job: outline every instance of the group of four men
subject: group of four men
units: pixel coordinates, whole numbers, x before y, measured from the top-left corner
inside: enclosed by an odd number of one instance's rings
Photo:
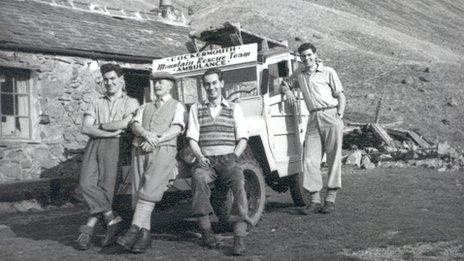
[[[240,255],[245,251],[244,238],[250,220],[243,174],[238,159],[247,146],[248,133],[240,106],[224,99],[221,93],[224,83],[222,72],[218,69],[208,69],[201,78],[207,95],[207,100],[192,105],[188,116],[183,104],[171,97],[170,92],[176,82],[175,76],[165,72],[153,73],[155,100],[139,106],[137,100],[125,94],[125,84],[121,68],[114,64],[105,64],[100,67],[106,89],[105,95],[96,99],[84,114],[82,133],[90,137],[83,159],[80,178],[80,187],[90,210],[90,216],[86,224],[80,227],[77,241],[80,249],[84,250],[90,247],[94,227],[100,219],[107,230],[101,243],[103,248],[116,242],[127,250],[136,253],[143,253],[151,246],[150,223],[155,203],[160,201],[169,184],[176,174],[177,137],[185,132],[190,147],[196,158],[192,173],[192,214],[197,217],[204,245],[213,249],[218,244],[212,230],[210,216],[213,212],[210,200],[211,193],[209,184],[216,180],[232,190],[240,219],[235,224],[233,254]],[[334,70],[324,66],[317,59],[315,46],[304,43],[298,50],[304,65],[302,69],[294,73],[290,79],[281,85],[282,91],[292,105],[296,101],[291,88],[300,88],[310,113],[304,153],[304,186],[311,194],[311,204],[302,210],[303,215],[316,211],[327,213],[333,210],[336,192],[341,186],[341,138],[343,126],[342,118],[345,105],[345,100],[342,87]],[[112,210],[112,206],[119,156],[120,134],[129,126],[134,134],[132,157],[132,205],[134,212],[131,226],[122,236],[118,236],[124,227],[123,219]],[[321,203],[319,192],[323,186],[319,168],[323,151],[327,153],[329,168],[328,191],[324,207]]]

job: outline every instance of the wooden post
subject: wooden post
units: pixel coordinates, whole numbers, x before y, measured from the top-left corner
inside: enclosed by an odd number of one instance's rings
[[[382,98],[380,98],[378,102],[378,103],[375,113],[375,122],[376,124],[379,123],[380,115],[381,108]]]

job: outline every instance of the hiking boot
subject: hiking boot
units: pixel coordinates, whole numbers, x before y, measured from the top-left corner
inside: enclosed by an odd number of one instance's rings
[[[117,215],[112,214],[110,217],[106,219],[107,223],[106,227],[106,231],[104,237],[101,242],[101,247],[106,247],[116,243],[117,237],[124,229],[124,224],[123,220]],[[119,222],[110,225],[109,223],[116,218],[120,218],[121,219]]]
[[[233,249],[232,255],[239,256],[244,254],[245,252],[245,248],[244,237],[242,236],[234,236],[234,240]]]
[[[121,245],[125,250],[130,251],[134,245],[137,240],[139,233],[140,229],[141,228],[136,225],[131,225],[131,226],[127,232],[123,235],[118,237],[117,242],[117,244]]]
[[[305,215],[311,215],[311,214],[320,212],[322,205],[319,203],[311,203],[307,206],[303,207],[299,209],[300,214]]]
[[[334,202],[332,202],[326,201],[324,205],[320,210],[320,213],[327,214],[332,213],[330,212],[334,212],[335,208]]]
[[[209,248],[214,248],[218,246],[218,243],[212,230],[212,229],[207,230],[209,231],[204,231],[200,234],[202,234],[202,237],[203,245]]]
[[[151,244],[151,235],[150,231],[145,228],[141,228],[141,230],[139,231],[137,240],[132,248],[131,252],[136,253],[143,253],[147,251],[150,248]]]
[[[83,225],[79,227],[79,231],[80,233],[76,241],[77,241],[79,251],[80,250],[88,250],[91,246],[91,237],[93,233],[93,227],[85,225]]]

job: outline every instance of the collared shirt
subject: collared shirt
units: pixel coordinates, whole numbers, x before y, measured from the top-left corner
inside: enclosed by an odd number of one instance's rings
[[[322,62],[318,62],[316,70],[311,73],[308,67],[298,68],[287,81],[287,82],[291,88],[300,88],[308,110],[320,109],[321,108],[333,107],[338,105],[338,95],[343,92],[343,88],[336,72],[333,68],[323,65]],[[286,88],[282,88],[282,91],[286,91]]]
[[[89,115],[95,119],[95,124],[100,124],[112,122],[121,120],[134,113],[139,106],[138,100],[129,96],[123,92],[123,93],[116,97],[112,98],[105,95],[99,97],[92,102],[86,112],[84,112],[84,116]]]
[[[198,142],[199,140],[199,133],[200,127],[198,119],[198,108],[200,107],[207,106],[209,109],[212,117],[215,118],[218,116],[223,106],[230,108],[230,103],[222,97],[221,103],[219,106],[215,106],[208,101],[206,101],[203,103],[196,103],[191,106],[189,114],[188,124],[188,128],[186,133],[187,139],[192,139]],[[245,121],[241,108],[238,104],[234,104],[233,116],[235,124],[235,135],[237,142],[241,139],[248,139],[249,136]],[[224,153],[217,152],[219,153],[215,155],[220,155]]]
[[[182,128],[182,132],[185,128],[185,121],[186,111],[184,106],[179,102],[176,106],[174,117],[171,123],[171,127],[173,125],[178,125]],[[142,123],[142,120],[144,109],[148,103],[141,105],[137,111],[136,112],[134,118],[133,118],[131,123],[136,122]],[[154,103],[159,102],[160,106],[161,106],[167,101],[173,97],[169,94],[168,94],[150,103]]]

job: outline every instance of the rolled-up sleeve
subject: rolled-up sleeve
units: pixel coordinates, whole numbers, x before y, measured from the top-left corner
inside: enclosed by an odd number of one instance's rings
[[[127,102],[127,106],[123,116],[123,118],[125,118],[129,116],[133,116],[135,114],[139,107],[139,103],[137,99],[132,98],[128,98],[130,99]]]
[[[189,140],[190,139],[194,140],[198,142],[199,140],[199,130],[198,111],[198,104],[196,103],[191,106],[189,113],[188,122],[188,127],[186,132],[186,136]]]
[[[241,107],[237,104],[236,103],[234,108],[233,115],[233,116],[235,124],[236,140],[238,141],[241,139],[247,139],[249,138],[249,134],[248,130],[243,113]]]
[[[92,102],[90,102],[88,107],[86,111],[84,113],[84,117],[86,116],[90,116],[95,119],[96,119],[96,112],[97,114],[96,110],[97,106],[96,105],[96,99],[92,100]]]
[[[176,125],[180,126],[184,132],[186,123],[187,117],[187,112],[184,105],[179,102],[178,102],[175,109],[175,113],[173,119],[171,123],[171,126]]]
[[[140,123],[140,124],[142,123],[142,119],[145,106],[145,104],[140,106],[135,110],[134,116],[131,121],[130,124],[132,124],[136,122]]]
[[[335,70],[331,69],[329,72],[329,84],[332,90],[332,93],[334,97],[338,97],[338,96],[342,91],[343,93],[343,87],[339,79],[338,75]]]

